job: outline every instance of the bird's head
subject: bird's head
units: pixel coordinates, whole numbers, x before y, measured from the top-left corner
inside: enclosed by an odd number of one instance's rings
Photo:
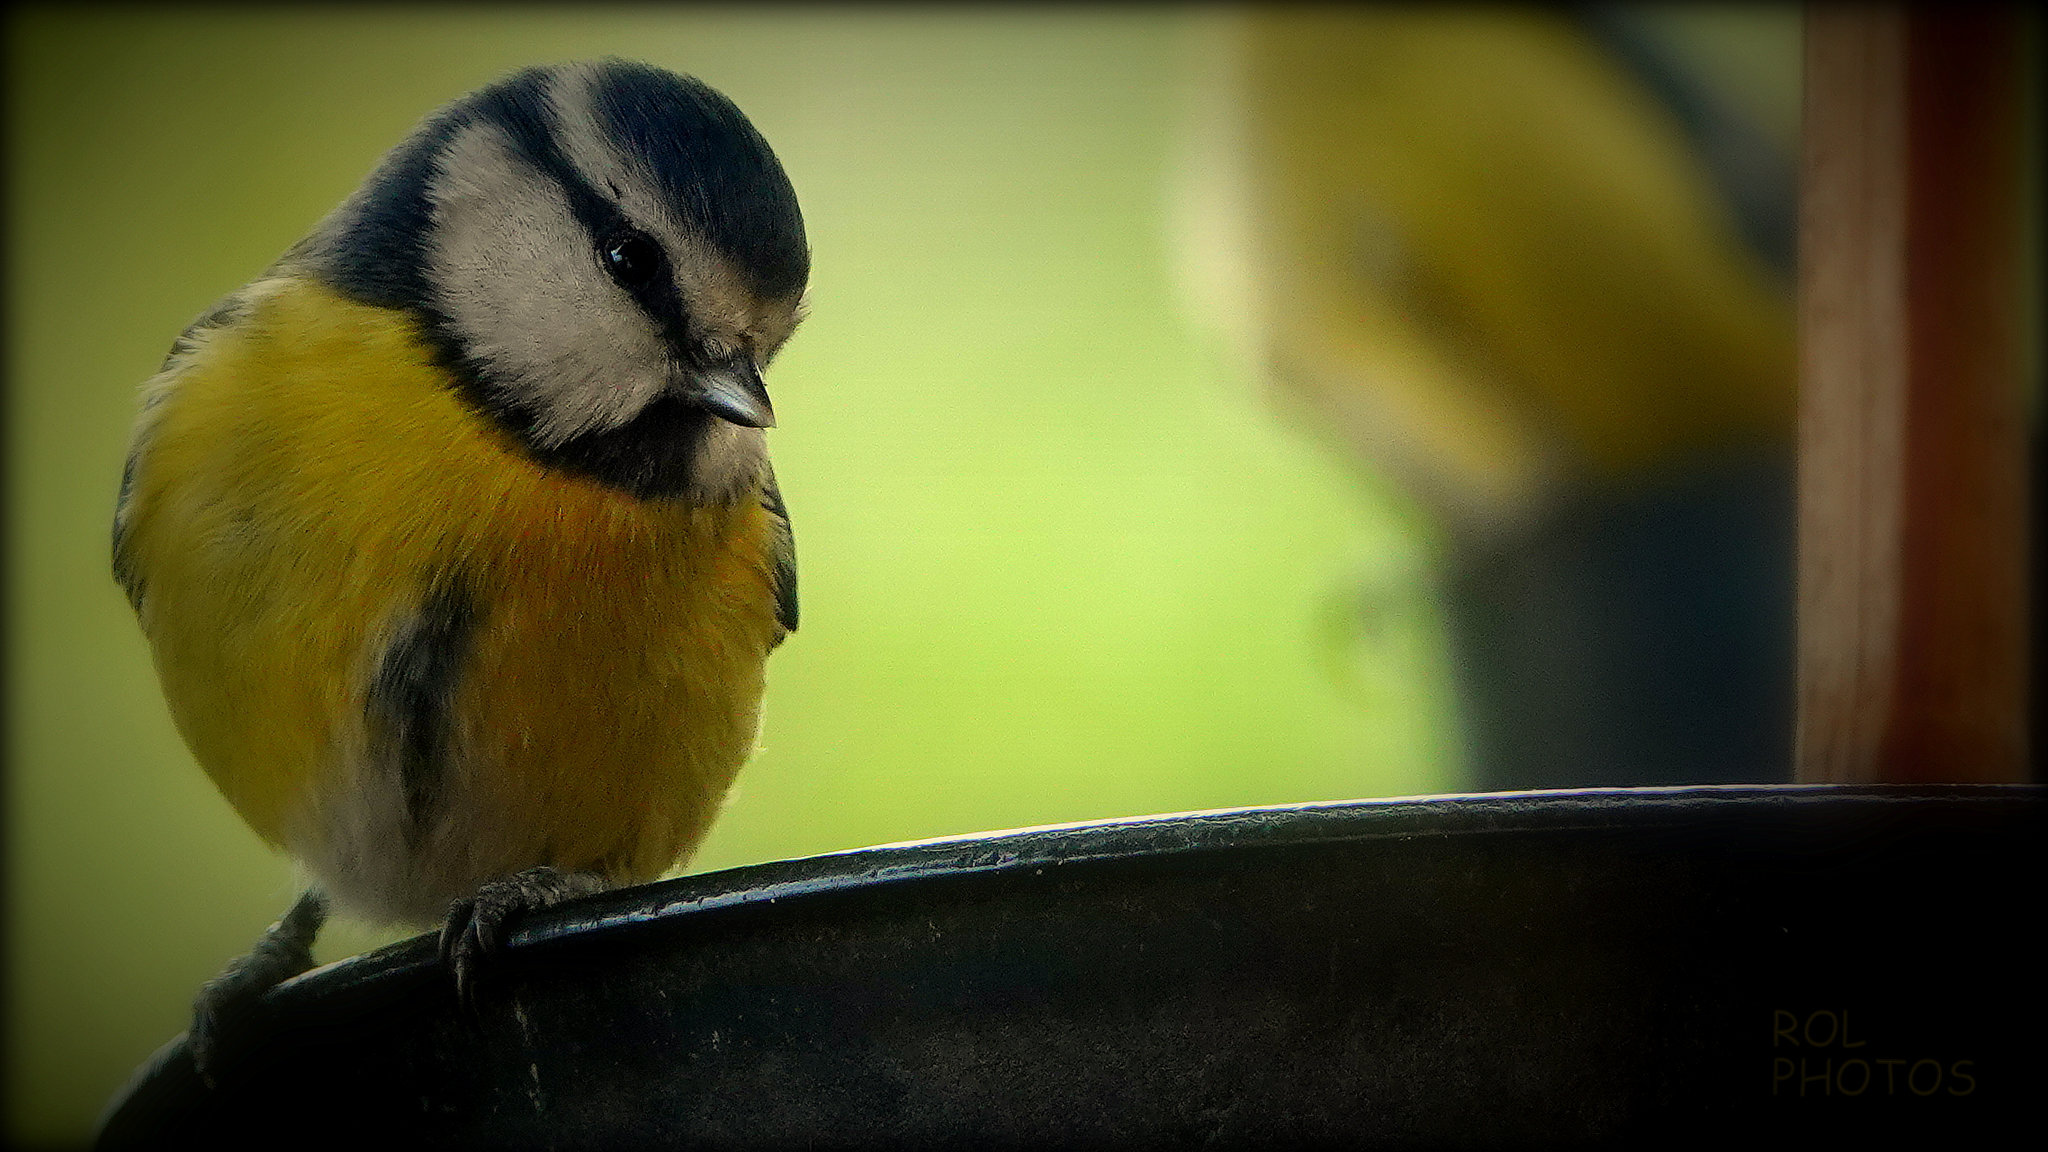
[[[766,142],[730,101],[699,81],[647,65],[609,60],[530,69],[466,96],[428,118],[303,247],[300,258],[345,292],[367,301],[413,310],[468,399],[513,435],[538,460],[646,497],[725,498],[758,475],[774,413],[761,373],[799,323],[811,257],[793,187]]]

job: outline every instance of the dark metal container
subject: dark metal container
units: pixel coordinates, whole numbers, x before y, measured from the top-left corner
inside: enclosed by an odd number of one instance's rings
[[[1957,1145],[2038,1131],[2048,1068],[2040,944],[2044,867],[2041,789],[1954,786],[1711,788],[1503,794],[1236,810],[1047,828],[885,847],[705,874],[577,901],[526,920],[466,1013],[425,937],[320,969],[277,988],[213,1090],[199,1083],[180,1037],[158,1054],[109,1110],[100,1146],[413,1145],[451,1148],[856,1147],[1721,1145],[1786,1137]]]

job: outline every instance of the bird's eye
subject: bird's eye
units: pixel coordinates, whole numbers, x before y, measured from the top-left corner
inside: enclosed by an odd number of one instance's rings
[[[600,245],[600,255],[607,271],[616,282],[630,290],[642,289],[654,281],[662,265],[661,248],[649,237],[634,230],[612,235]]]

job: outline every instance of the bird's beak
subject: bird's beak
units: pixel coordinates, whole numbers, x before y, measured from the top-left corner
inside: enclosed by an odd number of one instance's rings
[[[775,419],[769,396],[758,372],[749,359],[740,357],[711,366],[695,375],[692,392],[697,402],[716,416],[736,425],[755,428],[774,427]]]

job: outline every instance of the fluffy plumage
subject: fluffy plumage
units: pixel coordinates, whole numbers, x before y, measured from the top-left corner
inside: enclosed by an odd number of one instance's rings
[[[797,621],[793,542],[760,427],[773,419],[759,374],[796,326],[810,258],[792,188],[768,146],[731,104],[701,83],[644,66],[614,61],[525,71],[431,115],[342,206],[266,273],[189,328],[149,386],[115,517],[115,567],[151,643],[167,701],[197,759],[258,834],[296,855],[343,905],[376,920],[431,922],[490,882],[542,865],[616,884],[650,879],[672,866],[698,842],[755,739],[765,657]]]

